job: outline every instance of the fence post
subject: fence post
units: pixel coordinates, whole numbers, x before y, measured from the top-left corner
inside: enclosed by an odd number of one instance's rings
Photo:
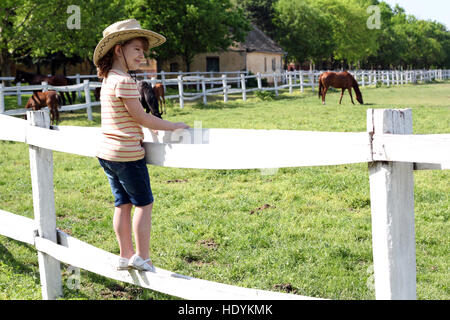
[[[301,69],[299,73],[300,77],[300,88],[302,94],[304,91],[304,84],[303,73]]]
[[[87,105],[87,112],[88,120],[90,121],[94,120],[92,118],[92,108],[90,92],[89,80],[85,80],[83,81],[84,85],[85,101],[85,102]]]
[[[17,88],[16,90],[17,94],[17,103],[20,107],[22,104],[21,87],[21,82],[17,82],[16,84]]]
[[[80,79],[80,75],[78,72],[76,75],[76,84],[80,84],[81,83]],[[78,93],[77,91],[79,99],[81,100],[82,98],[81,90],[78,90]]]
[[[43,85],[42,91],[44,92],[48,91],[48,83],[44,81],[42,82],[41,83],[42,87]]]
[[[164,92],[167,92],[166,88],[165,77],[165,72],[163,71],[161,71],[161,80],[164,90]]]
[[[288,79],[289,83],[288,81],[289,85],[289,93],[292,94],[293,92],[293,86],[292,88],[293,81],[292,76],[292,72],[289,72],[288,75],[289,78]]]
[[[182,108],[184,107],[183,92],[183,76],[179,74],[177,78],[178,80],[179,98],[180,108]]]
[[[376,299],[390,300],[403,299],[416,299],[416,269],[415,246],[414,215],[414,192],[413,163],[376,161],[369,164],[369,172],[372,225],[372,238]],[[367,109],[367,116],[368,131],[376,137],[377,134],[412,134],[412,114],[411,109],[396,110],[388,109]],[[376,156],[376,148],[373,156]]]
[[[0,83],[0,113],[4,113],[5,111],[5,106],[4,93],[3,89],[4,87],[2,83]]]
[[[227,82],[227,78],[226,74],[222,74],[222,81],[223,89],[224,101],[225,103],[228,102],[228,93]]]
[[[207,104],[206,87],[205,78],[203,75],[201,81],[202,86],[203,102],[204,106],[205,105]]]
[[[278,87],[277,74],[275,73],[274,72],[273,77],[274,83],[275,95],[278,96]]]
[[[243,101],[246,101],[246,87],[245,76],[244,74],[240,74],[241,78],[241,83],[242,93],[242,97]]]
[[[53,180],[53,160],[52,151],[50,150],[30,145],[29,148],[30,168],[31,172],[34,215],[34,219],[38,229],[39,237],[55,242],[57,241],[56,219]],[[59,261],[48,255],[38,251],[38,258],[42,295],[43,300],[53,300],[63,295],[60,265]],[[46,128],[50,128],[50,120],[48,111],[41,110],[39,111],[27,111],[27,117],[30,125]]]
[[[311,69],[309,74],[308,78],[309,76],[309,81],[311,85],[311,89],[313,93],[314,91],[314,74],[312,70]]]
[[[259,71],[257,74],[257,82],[258,90],[262,90],[262,83],[261,74]]]

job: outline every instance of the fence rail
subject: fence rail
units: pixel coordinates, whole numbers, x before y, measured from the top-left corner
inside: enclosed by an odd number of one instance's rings
[[[414,217],[414,183],[412,177],[413,169],[450,169],[450,134],[428,135],[412,135],[412,110],[367,109],[367,132],[348,133],[326,132],[309,132],[285,130],[247,130],[194,128],[155,135],[145,129],[144,145],[148,164],[186,168],[242,169],[255,168],[272,168],[340,164],[369,162],[375,290],[377,299],[416,299],[416,275]],[[0,234],[35,246],[38,253],[43,299],[53,299],[62,295],[60,261],[114,279],[127,282],[186,299],[315,299],[310,297],[233,286],[197,279],[156,268],[156,272],[118,271],[114,269],[117,256],[76,239],[56,229],[56,220],[54,199],[52,150],[94,157],[100,133],[99,128],[92,128],[55,126],[50,129],[48,111],[28,111],[28,121],[0,114],[0,140],[23,142],[29,144],[30,160],[35,218],[31,219],[0,210]],[[266,150],[268,145],[274,150],[259,157],[260,150]]]
[[[180,108],[184,108],[184,102],[202,99],[203,104],[207,104],[207,96],[216,95],[223,95],[223,102],[228,102],[228,96],[234,94],[240,94],[243,100],[247,100],[247,93],[258,91],[274,91],[277,96],[280,90],[288,89],[291,94],[297,87],[302,93],[307,86],[313,91],[318,87],[318,77],[322,71],[295,71],[279,73],[269,73],[249,75],[245,72],[222,72],[218,78],[216,73],[206,72],[178,73],[138,74],[143,80],[153,84],[160,83],[164,86],[165,93],[168,87],[175,87],[179,93],[166,95],[166,99],[179,99]],[[23,86],[19,83],[12,87],[5,87],[0,84],[0,113],[11,115],[25,115],[25,109],[16,109],[5,111],[4,95],[17,95],[17,106],[22,106],[22,94],[32,94],[32,90],[54,90],[64,92],[70,92],[77,91],[81,100],[81,90],[85,93],[85,104],[63,106],[61,111],[70,111],[82,109],[87,109],[89,120],[93,116],[89,115],[92,106],[101,105],[95,101],[91,102],[89,91],[101,86],[101,82],[93,82],[87,79],[97,78],[93,75],[85,76],[76,75],[78,84],[69,86],[53,87],[46,84],[30,86]],[[436,80],[445,80],[450,79],[450,70],[419,70],[401,71],[357,70],[351,72],[362,87],[380,85],[391,86],[415,83],[424,83]],[[249,87],[249,80],[256,80],[256,87]],[[195,88],[195,92],[185,92],[185,88]],[[263,86],[263,79],[267,80],[268,86]],[[86,78],[83,83],[79,83],[81,78]],[[14,80],[10,77],[1,79]],[[177,76],[171,79],[167,76]],[[238,75],[230,78],[231,74]]]

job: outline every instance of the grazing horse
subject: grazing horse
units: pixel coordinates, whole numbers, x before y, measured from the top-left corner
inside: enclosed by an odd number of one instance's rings
[[[162,118],[162,114],[159,109],[159,106],[157,98],[155,94],[154,88],[152,88],[151,84],[145,81],[138,81],[137,83],[137,87],[140,94],[140,100],[142,105],[145,109],[147,113],[152,112],[150,113],[157,117]]]
[[[335,72],[326,72],[322,73],[319,77],[319,98],[322,97],[322,102],[325,106],[325,98],[329,87],[331,86],[335,88],[341,88],[342,90],[340,99],[339,104],[341,103],[343,96],[345,90],[348,89],[351,99],[351,100],[354,105],[353,96],[352,98],[351,87],[355,90],[357,100],[360,104],[364,104],[363,100],[362,95],[357,82],[351,74],[346,71],[337,73]]]
[[[159,105],[160,105],[162,101],[163,105],[163,112],[165,115],[166,111],[165,104],[164,87],[162,84],[158,83],[153,87],[153,89],[154,93]]]
[[[13,84],[16,84],[18,82],[23,82],[28,83],[31,85],[39,85],[44,81],[53,86],[64,86],[74,84],[74,81],[71,79],[69,79],[62,75],[57,75],[48,77],[43,75],[31,73],[19,70],[16,71],[16,77],[14,81],[13,79]],[[66,94],[70,105],[75,99],[75,92],[72,92],[72,98],[68,92],[62,92],[61,96],[63,104],[66,105],[65,94]]]
[[[51,123],[53,124],[59,122],[59,110],[58,110],[61,106],[61,98],[56,91],[49,91],[43,92],[35,91],[26,104],[25,108],[35,110],[33,111],[39,110],[44,107],[48,106],[50,113]]]

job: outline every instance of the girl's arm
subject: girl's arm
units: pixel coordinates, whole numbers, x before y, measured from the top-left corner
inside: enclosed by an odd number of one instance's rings
[[[176,123],[161,119],[145,112],[140,101],[136,98],[131,99],[127,99],[121,98],[124,104],[132,118],[141,125],[150,129],[159,130],[172,131],[178,129],[186,129],[190,127],[182,122],[176,122]]]

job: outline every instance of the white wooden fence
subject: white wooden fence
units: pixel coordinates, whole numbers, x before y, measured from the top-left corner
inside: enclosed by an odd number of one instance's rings
[[[314,132],[279,130],[194,129],[171,132],[162,132],[157,136],[146,129],[144,142],[147,164],[171,167],[211,169],[238,169],[336,165],[369,162],[375,292],[377,299],[416,299],[416,265],[414,223],[414,193],[413,170],[428,169],[450,169],[450,134],[424,135],[412,135],[412,110],[367,109],[367,132],[348,133],[342,132]],[[0,234],[35,246],[38,252],[43,299],[53,299],[62,295],[60,261],[110,278],[134,284],[186,299],[314,299],[310,297],[232,286],[193,278],[157,268],[155,272],[115,271],[117,256],[78,240],[57,229],[54,198],[52,150],[94,157],[100,135],[100,128],[60,126],[49,129],[48,111],[29,111],[28,121],[0,114],[0,140],[18,141],[29,144],[34,210],[35,220],[0,210]],[[261,157],[260,153],[269,144],[273,150]]]
[[[291,94],[295,88],[299,88],[300,92],[304,92],[305,87],[310,87],[313,92],[318,86],[318,76],[324,71],[297,71],[278,73],[271,73],[248,75],[244,72],[236,72],[221,73],[218,78],[214,72],[203,73],[199,72],[189,73],[158,73],[159,79],[153,74],[137,74],[145,81],[151,82],[152,84],[161,83],[166,93],[168,87],[174,87],[178,90],[178,94],[166,95],[165,99],[178,99],[181,108],[185,107],[183,102],[202,99],[203,104],[207,104],[207,97],[213,95],[223,95],[223,102],[228,102],[228,96],[232,94],[239,94],[245,102],[248,93],[256,91],[274,91],[277,97],[280,90],[288,89]],[[362,87],[378,85],[392,86],[413,83],[424,83],[435,80],[445,80],[450,79],[450,70],[427,70],[393,71],[360,70],[351,72]],[[83,104],[64,106],[61,111],[67,111],[87,108],[88,118],[92,120],[91,107],[100,104],[99,102],[91,102],[87,92],[101,86],[101,83],[84,79],[84,83],[71,86],[53,87],[44,83],[40,86],[21,86],[19,82],[15,87],[3,87],[0,83],[0,113],[11,115],[25,114],[25,109],[5,111],[4,95],[17,95],[17,105],[22,106],[21,94],[31,94],[33,90],[38,90],[77,91],[81,100],[81,90],[85,92],[85,96],[89,99]],[[256,79],[257,87],[249,88],[247,82],[251,79]],[[76,79],[78,83],[82,77],[96,78],[96,75],[84,76],[68,76]],[[185,92],[185,87],[195,87],[197,92]],[[268,79],[269,86],[264,87],[262,79]],[[231,74],[237,74],[237,76],[228,76]],[[0,78],[12,80],[15,78]],[[169,76],[178,76],[170,79]],[[232,85],[237,86],[232,89]]]

